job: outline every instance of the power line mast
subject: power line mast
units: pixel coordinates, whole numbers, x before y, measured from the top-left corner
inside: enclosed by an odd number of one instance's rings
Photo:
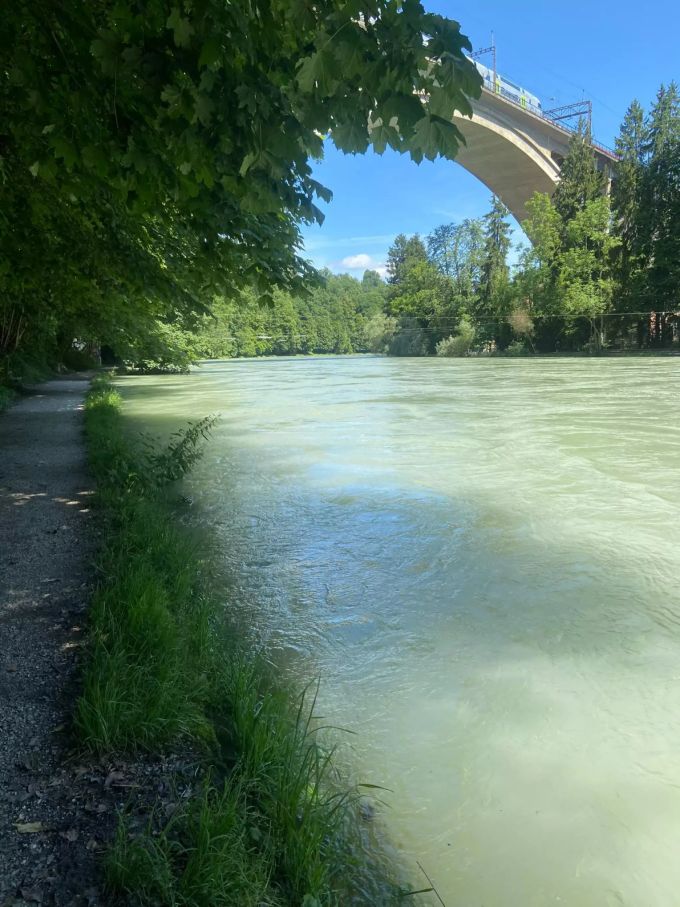
[[[495,86],[497,78],[497,60],[495,40],[493,32],[491,33],[491,45],[488,47],[480,49],[470,54],[470,59],[476,59],[487,54],[492,54],[493,81]]]
[[[592,133],[592,100],[582,100],[582,101],[543,111],[544,115],[555,122],[561,122],[570,130],[575,131],[575,127],[574,120],[577,120],[576,126],[581,120],[585,119],[588,129],[588,134]]]

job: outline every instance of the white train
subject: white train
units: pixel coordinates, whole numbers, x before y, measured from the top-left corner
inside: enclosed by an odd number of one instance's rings
[[[541,103],[538,97],[519,86],[497,73],[494,79],[494,74],[492,70],[477,61],[473,61],[484,80],[484,87],[493,92],[509,99],[526,109],[541,113]]]

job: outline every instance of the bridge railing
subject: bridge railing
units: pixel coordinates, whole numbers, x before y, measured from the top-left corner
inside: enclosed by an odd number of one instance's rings
[[[578,126],[569,126],[563,122],[559,122],[548,115],[539,108],[532,104],[523,103],[521,96],[515,95],[503,86],[500,91],[496,90],[491,80],[484,79],[484,90],[497,97],[501,97],[503,100],[520,108],[523,112],[527,112],[545,121],[569,134],[575,134],[578,130]],[[614,160],[618,160],[621,158],[616,151],[608,146],[595,140],[591,137],[590,145],[595,149],[605,154]]]

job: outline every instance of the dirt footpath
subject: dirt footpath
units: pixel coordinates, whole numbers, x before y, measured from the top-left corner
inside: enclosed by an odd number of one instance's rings
[[[102,782],[69,757],[69,718],[76,693],[75,674],[90,590],[93,525],[90,512],[92,484],[86,470],[82,409],[87,377],[70,377],[45,383],[0,416],[0,904],[88,905],[99,903],[95,865],[101,828],[107,825],[97,791]]]

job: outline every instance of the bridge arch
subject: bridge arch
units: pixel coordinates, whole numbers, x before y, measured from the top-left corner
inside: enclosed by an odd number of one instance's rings
[[[456,114],[453,119],[468,143],[460,148],[456,160],[500,198],[520,224],[528,215],[526,205],[535,191],[552,194],[559,181],[561,165],[568,151],[571,134],[567,129],[544,117],[484,89],[481,97],[473,103],[473,119]],[[601,169],[609,169],[617,157],[606,149],[594,146],[597,163]]]

